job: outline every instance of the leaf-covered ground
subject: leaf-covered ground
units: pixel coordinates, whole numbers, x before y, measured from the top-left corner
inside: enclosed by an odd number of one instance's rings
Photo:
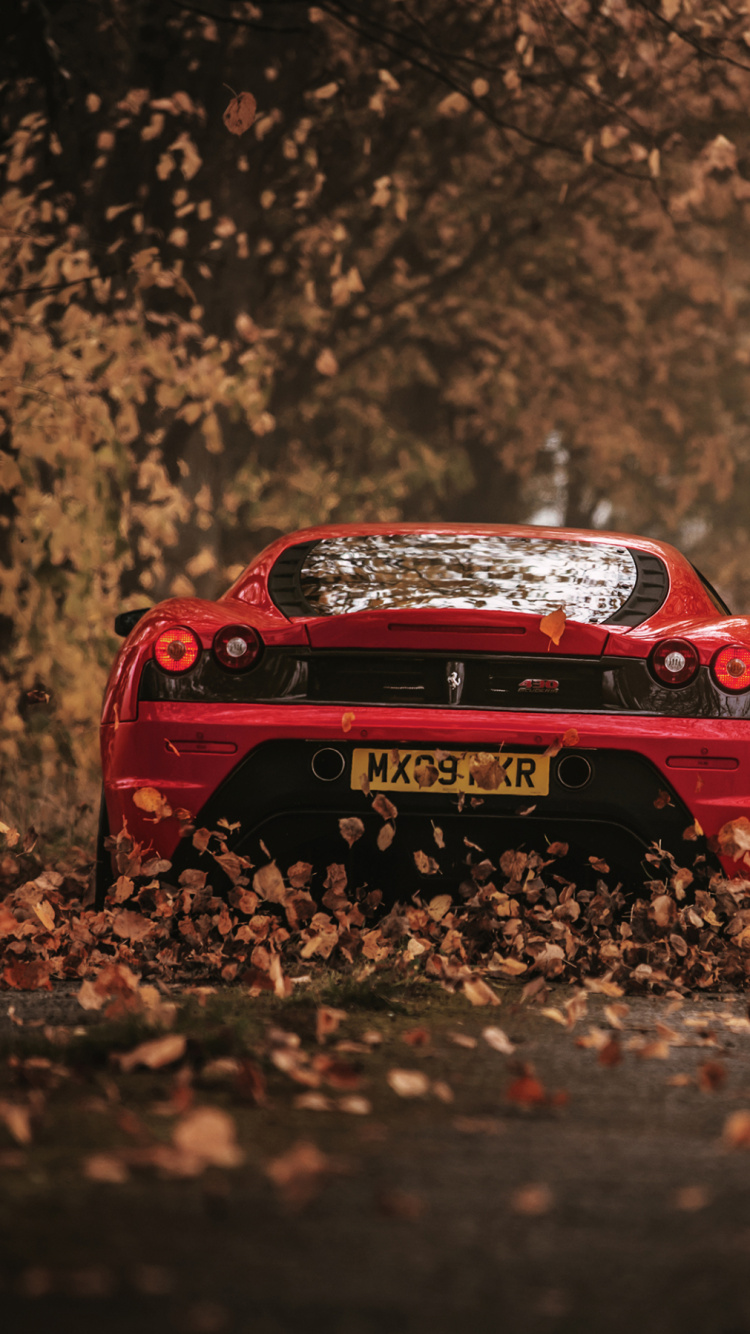
[[[185,830],[205,868],[172,873],[171,864],[133,841],[126,829],[107,841],[117,869],[101,911],[94,904],[92,869],[85,850],[73,848],[65,860],[46,865],[34,852],[33,838],[2,825],[7,850],[0,857],[1,985],[12,990],[38,990],[63,980],[80,982],[79,1003],[86,1009],[102,1010],[116,999],[121,1008],[141,1009],[140,986],[146,982],[158,1010],[160,986],[199,980],[237,985],[254,996],[269,990],[281,998],[308,984],[323,964],[360,980],[384,968],[408,977],[420,975],[451,992],[462,991],[476,1006],[496,1003],[495,983],[519,981],[523,1001],[542,1001],[552,978],[595,987],[613,996],[640,990],[681,994],[690,990],[743,985],[750,971],[750,879],[713,874],[704,851],[698,851],[699,828],[686,829],[684,865],[655,844],[645,857],[643,884],[624,886],[606,863],[592,854],[580,885],[558,873],[557,863],[568,851],[567,843],[552,843],[543,854],[509,849],[496,864],[467,839],[465,878],[448,893],[435,876],[439,862],[426,851],[415,852],[414,884],[393,887],[400,899],[388,904],[381,891],[348,884],[344,863],[328,865],[321,895],[310,894],[314,866],[300,860],[282,872],[274,859],[257,867],[227,848],[227,827]],[[739,858],[750,856],[750,821],[743,817],[722,827],[717,846]],[[395,833],[396,807],[380,792],[372,801],[388,843]],[[356,842],[365,827],[352,816],[341,820],[342,846]],[[143,789],[135,796],[164,802],[156,789]],[[436,852],[443,835],[435,828]]]
[[[207,867],[177,876],[122,834],[112,842],[119,873],[101,910],[94,907],[91,862],[83,848],[47,860],[11,829],[2,855],[0,1057],[1,1284],[14,1329],[233,1331],[329,1328],[342,1334],[379,1330],[453,1329],[460,1318],[490,1330],[499,1310],[531,1330],[577,1330],[591,1321],[606,1288],[621,1295],[600,1329],[620,1330],[633,1320],[664,1334],[699,1309],[719,1272],[725,1289],[745,1255],[741,1221],[750,1205],[750,1021],[743,995],[750,935],[750,881],[712,875],[702,855],[683,868],[653,849],[653,879],[626,891],[606,865],[592,857],[592,888],[582,890],[555,870],[564,847],[506,853],[497,867],[468,847],[466,878],[455,890],[431,892],[429,869],[400,903],[347,884],[342,864],[330,866],[321,902],[311,897],[309,865],[250,867],[228,850],[222,828],[193,834]],[[628,1290],[618,1267],[620,1251],[649,1275],[644,1292]],[[683,1285],[665,1317],[664,1265]],[[722,830],[723,845],[741,854],[745,823]],[[216,867],[234,883],[226,898],[210,885]],[[748,1320],[739,1283],[729,1302],[736,1320]],[[504,1275],[497,1308],[491,1298],[496,1272]],[[248,1327],[247,1309],[255,1301],[259,1320]],[[284,1266],[300,1280],[285,1287]]]

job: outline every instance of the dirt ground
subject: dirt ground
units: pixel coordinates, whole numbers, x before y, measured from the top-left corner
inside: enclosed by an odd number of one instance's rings
[[[201,1101],[219,1101],[235,1115],[244,1164],[181,1180],[135,1171],[122,1184],[86,1180],[81,1165],[86,1153],[137,1135],[158,1121],[156,1106],[174,1084],[174,1071],[136,1071],[113,1092],[109,1065],[97,1047],[97,1028],[68,995],[2,997],[0,1035],[11,1074],[27,1053],[54,1049],[65,1026],[83,1029],[64,1050],[75,1074],[50,1096],[32,1145],[22,1149],[0,1129],[0,1307],[8,1334],[214,1334],[352,1334],[516,1330],[529,1334],[601,1332],[744,1334],[750,1327],[750,1149],[727,1144],[727,1118],[750,1107],[750,1023],[742,1000],[703,996],[674,1008],[668,999],[634,998],[613,1047],[611,1000],[596,994],[571,1030],[527,1004],[510,987],[499,1007],[478,1008],[438,991],[396,999],[385,993],[343,1006],[348,1014],[333,1039],[360,1047],[363,1034],[375,1028],[383,1039],[368,1055],[353,1056],[372,1111],[358,1116],[340,1110],[312,1111],[293,1106],[303,1089],[275,1071],[262,1108],[202,1089]],[[235,996],[228,1009],[223,998],[210,997],[194,1047],[196,1064],[220,1050],[254,1049],[261,1023],[295,1031],[309,1045],[312,1011]],[[301,1141],[315,1144],[327,1163],[311,1184],[310,1199],[288,1199],[268,1174],[268,1164]],[[431,1093],[404,1099],[387,1082],[393,1068],[428,1075]],[[531,1065],[544,1090],[529,1102],[517,1097],[523,1065]],[[114,1130],[102,1105],[102,1092],[132,1114]],[[482,1033],[498,1026],[517,1049],[508,1055],[491,1047]],[[571,993],[559,987],[545,1003],[562,1011]]]

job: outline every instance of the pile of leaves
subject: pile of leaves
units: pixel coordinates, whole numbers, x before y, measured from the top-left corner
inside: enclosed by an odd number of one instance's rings
[[[142,981],[176,983],[214,980],[285,998],[323,966],[362,977],[381,969],[428,978],[450,991],[461,991],[477,1006],[498,1002],[493,983],[519,982],[524,1000],[545,998],[549,981],[591,985],[611,995],[650,990],[660,993],[743,985],[750,974],[750,879],[713,874],[703,853],[683,866],[656,844],[646,857],[654,875],[637,891],[625,888],[604,861],[591,856],[591,888],[583,888],[557,871],[568,844],[552,843],[544,854],[510,849],[494,864],[477,846],[468,846],[465,879],[453,892],[429,892],[430,874],[438,864],[424,852],[414,853],[416,889],[403,885],[401,901],[388,904],[380,891],[348,883],[344,864],[328,865],[321,896],[312,896],[313,864],[300,861],[282,871],[273,859],[256,867],[227,847],[228,828],[193,830],[191,839],[207,865],[173,875],[170,861],[153,856],[124,829],[108,841],[118,872],[101,909],[94,902],[92,869],[82,850],[74,848],[69,861],[45,867],[16,831],[3,826],[7,849],[0,861],[6,892],[0,903],[0,979],[4,989],[51,989],[56,982],[79,982],[82,1004],[99,1009],[108,991],[96,987],[114,966],[125,966],[125,991]],[[741,861],[750,854],[750,821],[743,817],[724,826],[717,841],[721,850]],[[342,837],[350,844],[362,835],[362,822],[352,817],[340,821]],[[232,888],[224,895],[215,886],[228,879]]]

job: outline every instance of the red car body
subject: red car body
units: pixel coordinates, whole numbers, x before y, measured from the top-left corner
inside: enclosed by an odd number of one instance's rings
[[[253,860],[305,858],[308,845],[340,863],[369,848],[369,862],[353,872],[373,884],[391,852],[376,845],[385,816],[371,807],[377,780],[391,774],[383,752],[409,753],[429,773],[451,755],[542,756],[550,749],[549,792],[539,797],[518,778],[513,787],[464,795],[416,787],[413,768],[405,792],[389,783],[385,795],[397,805],[396,830],[412,827],[405,845],[413,872],[415,844],[443,869],[435,827],[452,830],[454,861],[465,859],[472,843],[491,854],[520,842],[540,849],[560,837],[592,857],[623,848],[637,864],[653,839],[680,858],[696,849],[682,840],[689,825],[706,834],[708,855],[721,854],[715,837],[724,824],[747,813],[750,802],[750,618],[732,616],[683,555],[664,543],[622,534],[546,528],[440,524],[365,524],[316,527],[281,538],[257,556],[225,595],[216,600],[170,598],[140,616],[114,662],[106,692],[101,727],[105,829],[115,833],[124,825],[138,841],[181,866],[197,856],[176,815],[158,820],[133,800],[139,788],[157,788],[174,811],[190,811],[194,825],[215,828],[219,816],[238,827],[227,833],[228,844]],[[427,606],[390,605],[387,584],[377,592],[381,606],[327,613],[299,593],[311,553],[336,553],[327,594],[335,603],[342,552],[370,549],[386,551],[427,543],[439,562],[441,545],[537,551],[540,541],[564,567],[571,551],[584,567],[633,560],[636,583],[624,610],[598,623],[568,617],[558,643],[542,625],[537,581],[535,611],[449,604],[450,594]],[[221,667],[214,648],[228,625],[257,636],[263,650],[247,670]],[[176,626],[195,636],[196,665],[160,668],[154,652]],[[360,816],[368,835],[351,849],[338,828],[341,816]],[[353,751],[368,761],[376,780],[368,795],[352,778]],[[665,652],[676,680],[658,674]],[[471,696],[460,691],[473,674],[477,684]],[[346,573],[364,588],[366,570]],[[564,773],[587,778],[568,787]]]

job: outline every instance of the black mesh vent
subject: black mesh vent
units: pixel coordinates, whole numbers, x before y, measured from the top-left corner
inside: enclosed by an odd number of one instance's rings
[[[656,612],[664,604],[669,588],[669,582],[666,567],[660,558],[633,548],[628,548],[637,568],[637,580],[634,590],[621,608],[603,623],[634,627],[641,624]]]

